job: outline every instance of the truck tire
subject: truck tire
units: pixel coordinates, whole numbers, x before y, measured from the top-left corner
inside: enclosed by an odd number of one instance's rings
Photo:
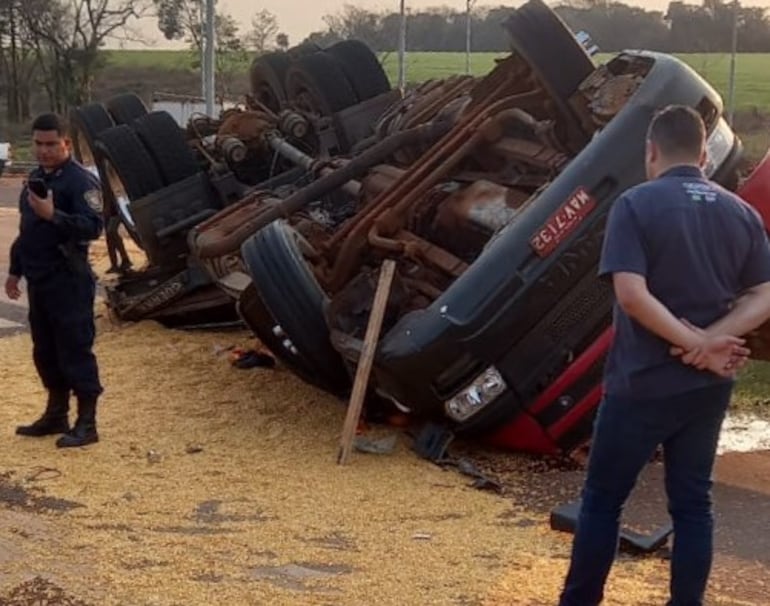
[[[264,345],[289,369],[295,374],[310,384],[315,384],[316,378],[313,368],[308,365],[302,357],[293,354],[284,346],[283,341],[273,330],[277,323],[270,313],[256,288],[253,282],[242,292],[236,304],[236,311],[241,319]]]
[[[586,50],[578,41],[566,24],[552,9],[541,0],[529,0],[512,14],[503,24],[510,35],[512,49],[523,57],[546,89],[568,123],[569,140],[576,140],[577,145],[573,144],[578,152],[587,141],[587,136],[579,125],[578,119],[569,105],[569,99],[577,90],[579,85],[597,68]]]
[[[83,106],[71,109],[69,117],[70,121],[74,156],[83,165],[89,167],[96,167],[94,152],[94,146],[98,135],[115,125],[114,121],[103,105],[96,103],[90,103]]]
[[[283,107],[287,99],[286,92],[284,86],[286,75],[291,64],[291,58],[285,53],[276,52],[260,56],[254,59],[250,68],[250,84],[252,96],[274,112],[278,113]]]
[[[356,104],[359,100],[345,74],[335,59],[322,51],[312,54],[300,57],[289,69],[286,76],[285,88],[289,101],[300,109],[322,116],[329,116],[334,113]]]
[[[349,388],[350,380],[342,359],[329,340],[329,331],[323,312],[327,297],[318,284],[302,255],[296,239],[296,231],[281,219],[268,225],[243,243],[241,253],[260,298],[276,323],[270,330],[280,341],[280,350],[274,352],[307,381],[331,393],[342,394]]]
[[[121,221],[134,241],[141,246],[141,239],[128,209],[129,203],[162,188],[163,182],[155,164],[136,133],[130,126],[123,124],[109,129],[101,133],[95,144],[96,157],[103,171],[103,188],[108,188],[115,202]]]
[[[364,43],[358,40],[344,40],[333,45],[326,50],[338,63],[349,81],[359,100],[363,101],[377,96],[391,90],[391,85],[383,68],[373,51]]]
[[[114,96],[107,100],[105,105],[116,124],[130,124],[138,118],[148,113],[148,109],[142,99],[137,95],[133,93],[126,93]]]
[[[187,143],[184,132],[171,115],[164,111],[153,111],[135,120],[133,124],[133,128],[149,153],[158,169],[164,185],[170,185],[196,174],[200,170],[191,148]]]

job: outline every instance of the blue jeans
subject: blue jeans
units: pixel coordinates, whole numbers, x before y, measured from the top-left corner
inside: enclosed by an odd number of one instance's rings
[[[639,475],[659,444],[663,445],[668,509],[673,521],[674,539],[671,563],[670,599],[668,606],[702,606],[713,555],[712,472],[720,430],[731,397],[732,383],[713,386],[659,399],[648,399],[607,396],[599,407],[573,547],[571,563],[559,606],[592,606],[602,603],[605,583],[617,550],[622,509]]]

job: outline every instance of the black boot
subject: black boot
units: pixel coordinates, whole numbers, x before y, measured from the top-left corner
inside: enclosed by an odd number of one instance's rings
[[[18,435],[39,437],[54,434],[66,433],[70,429],[68,420],[69,404],[69,390],[50,390],[46,409],[42,416],[31,424],[24,426],[17,426],[16,431]]]
[[[99,440],[95,418],[97,399],[96,397],[86,397],[84,398],[78,397],[78,415],[74,428],[59,438],[56,443],[57,447],[71,447],[82,446],[100,441]]]

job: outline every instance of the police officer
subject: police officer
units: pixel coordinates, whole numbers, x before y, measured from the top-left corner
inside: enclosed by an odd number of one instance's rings
[[[103,230],[100,185],[98,179],[71,157],[71,145],[67,125],[57,114],[42,114],[32,124],[33,143],[39,166],[30,173],[19,200],[21,219],[19,233],[11,248],[11,264],[5,290],[9,298],[16,299],[20,296],[19,282],[24,276],[28,287],[29,321],[33,345],[33,359],[39,375],[48,392],[47,406],[42,416],[30,425],[16,427],[16,433],[25,436],[40,436],[63,433],[56,443],[58,447],[81,446],[98,441],[96,422],[97,399],[103,391],[96,359],[92,351],[95,334],[93,310],[96,280],[88,261],[89,241],[97,239]],[[77,397],[77,421],[71,430],[68,419],[70,392]]]
[[[713,556],[712,472],[721,426],[731,398],[735,373],[749,353],[741,337],[760,325],[770,316],[770,248],[760,216],[741,199],[706,178],[701,169],[706,158],[705,128],[700,115],[689,107],[673,106],[660,111],[649,127],[646,154],[648,181],[624,193],[613,205],[608,221],[599,272],[612,282],[617,302],[614,321],[615,336],[605,368],[604,397],[598,412],[569,570],[559,606],[594,606],[600,603],[616,551],[621,512],[639,474],[658,446],[662,445],[668,506],[674,527],[669,606],[702,605]]]

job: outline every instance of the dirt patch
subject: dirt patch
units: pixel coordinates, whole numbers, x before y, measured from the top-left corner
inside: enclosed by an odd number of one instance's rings
[[[68,594],[65,590],[48,580],[39,576],[13,587],[6,595],[0,595],[0,606],[89,606],[89,604]]]
[[[34,471],[25,482],[13,481],[13,472],[0,473],[0,506],[36,513],[53,512],[68,512],[84,506],[80,503],[55,497],[48,496],[38,487],[29,486],[28,482],[40,476]]]

